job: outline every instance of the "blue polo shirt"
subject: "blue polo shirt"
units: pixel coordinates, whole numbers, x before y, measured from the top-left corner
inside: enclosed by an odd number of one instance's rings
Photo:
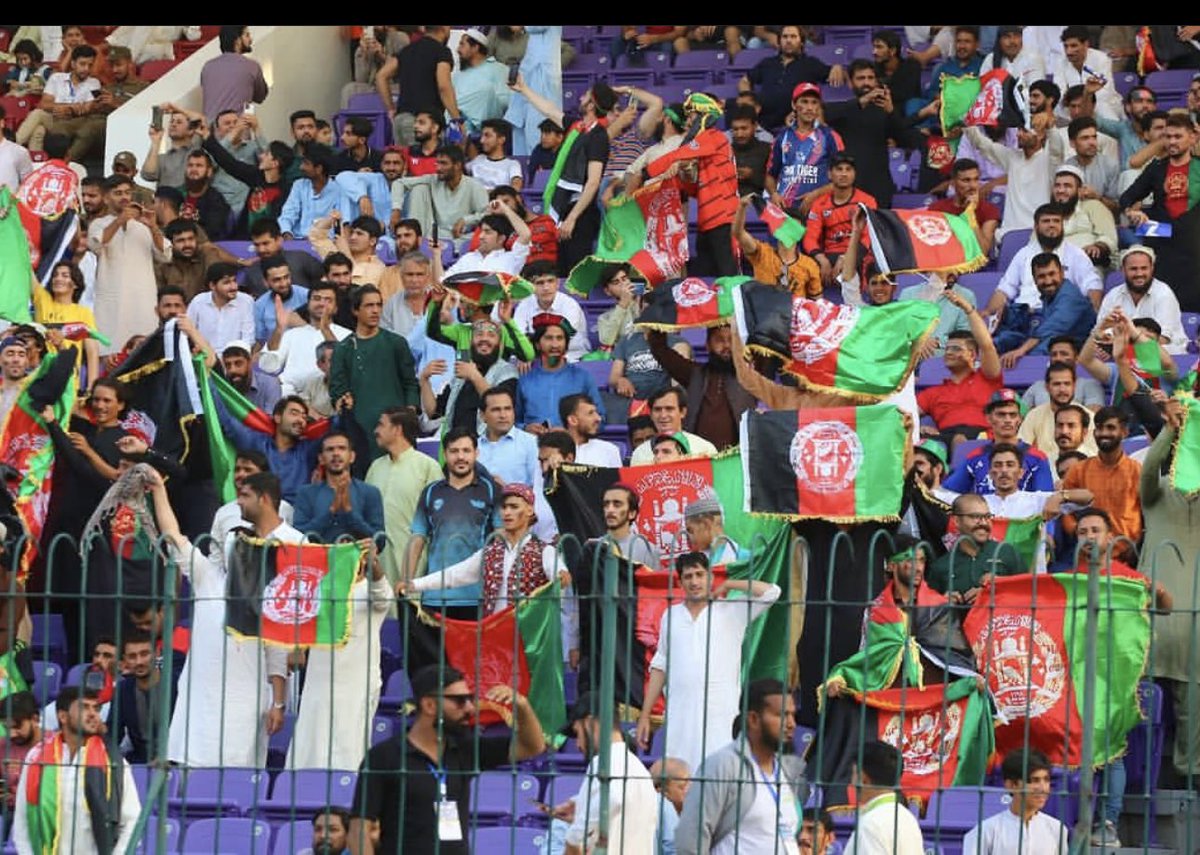
[[[274,302],[275,293],[269,289],[255,300],[254,307],[255,338],[258,343],[266,342],[274,330],[276,325]],[[285,309],[294,311],[307,305],[309,290],[303,286],[293,284],[291,294],[284,302]]]
[[[498,524],[498,490],[486,471],[477,470],[474,481],[462,489],[455,489],[444,479],[429,485],[420,494],[410,530],[412,535],[424,537],[427,548],[427,573],[440,572],[449,566],[461,561],[483,548],[486,538]],[[428,591],[421,596],[424,604],[435,607],[458,606],[477,606],[481,600],[482,585],[477,583],[472,585]]]
[[[559,402],[563,397],[573,394],[587,394],[595,403],[601,418],[605,418],[603,401],[596,384],[587,370],[574,363],[568,363],[561,369],[554,371],[545,370],[540,359],[535,361],[529,371],[518,379],[517,398],[517,424],[524,425],[543,422],[553,427],[562,427],[559,412]]]

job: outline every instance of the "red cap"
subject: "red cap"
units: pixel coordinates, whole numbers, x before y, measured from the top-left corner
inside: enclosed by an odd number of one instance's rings
[[[795,87],[792,94],[792,100],[794,101],[802,95],[809,94],[821,99],[822,95],[820,85],[808,82],[802,82]]]

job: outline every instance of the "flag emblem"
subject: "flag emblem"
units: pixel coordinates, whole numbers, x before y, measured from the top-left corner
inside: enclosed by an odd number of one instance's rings
[[[836,493],[846,489],[854,480],[862,463],[864,454],[863,447],[856,433],[843,423],[835,421],[819,421],[804,426],[797,431],[791,443],[789,459],[799,481],[808,489],[821,493]]]
[[[793,308],[790,341],[790,349],[794,359],[809,365],[823,358],[838,348],[858,320],[858,311],[852,306],[835,304],[822,300],[798,300],[793,302]]]
[[[965,124],[986,124],[990,116],[999,115],[1004,98],[1004,84],[1005,78],[1001,76],[989,76],[983,83],[982,90],[978,98],[968,111]]]
[[[645,474],[634,479],[633,488],[640,498],[641,508],[650,510],[650,514],[640,514],[635,524],[640,532],[665,558],[681,551],[686,541],[684,514],[688,505],[699,499],[715,495],[711,485],[702,472],[686,466],[668,468],[638,467],[631,470],[635,473],[644,468]]]
[[[947,758],[952,757],[956,751],[962,723],[962,708],[958,705],[948,705],[944,711],[935,709],[925,711],[918,715],[894,714],[881,728],[881,740],[899,749],[904,759],[904,772],[915,775],[930,775],[939,771]]]
[[[1040,622],[1028,615],[1010,614],[996,614],[990,623],[990,631],[982,632],[973,646],[977,662],[987,665],[988,677],[1000,714],[1010,719],[1034,718],[1054,708],[1061,698],[1066,678],[1066,668],[1056,643]],[[990,655],[984,651],[990,641]]]
[[[712,299],[716,291],[701,280],[694,277],[688,277],[674,286],[672,292],[674,300],[678,307],[687,308],[703,304]]]
[[[263,617],[280,624],[304,623],[313,620],[317,617],[320,605],[318,596],[324,572],[316,568],[299,565],[278,573],[266,586],[263,593],[262,610]]]
[[[909,223],[914,235],[928,246],[940,246],[952,241],[954,234],[944,218],[924,215],[915,215],[910,218]]]

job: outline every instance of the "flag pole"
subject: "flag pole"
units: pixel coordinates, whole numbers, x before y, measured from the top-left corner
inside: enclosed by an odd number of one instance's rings
[[[614,709],[616,644],[617,627],[616,622],[618,568],[614,549],[605,549],[604,568],[604,605],[602,619],[602,648],[599,701],[599,708],[596,712],[599,720],[598,771],[600,794],[598,825],[598,844],[594,851],[595,855],[606,855],[609,850],[609,819],[612,734]]]

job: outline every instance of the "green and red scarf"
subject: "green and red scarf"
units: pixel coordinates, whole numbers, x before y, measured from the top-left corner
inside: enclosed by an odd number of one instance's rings
[[[25,783],[26,816],[30,841],[35,855],[52,855],[59,852],[59,837],[62,831],[62,804],[63,800],[61,770],[66,760],[65,738],[60,731],[47,738],[30,752],[26,760],[29,767]],[[116,775],[103,740],[100,736],[94,735],[86,738],[81,747],[86,808],[90,816],[93,835],[97,850],[104,855],[112,852],[116,836],[116,826],[121,798],[121,775]],[[66,798],[73,798],[74,794],[67,793]]]

